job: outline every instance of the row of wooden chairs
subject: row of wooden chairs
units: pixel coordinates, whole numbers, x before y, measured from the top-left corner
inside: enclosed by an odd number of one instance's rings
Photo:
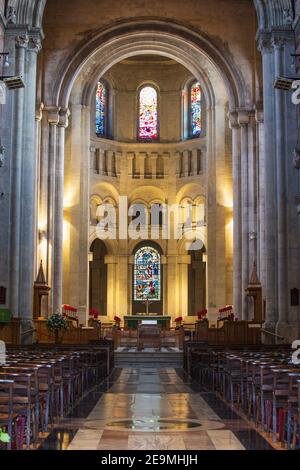
[[[248,416],[261,431],[273,436],[274,445],[280,441],[282,448],[295,449],[300,448],[300,366],[292,364],[292,352],[285,350],[277,350],[228,351],[212,349],[204,350],[195,348],[191,353],[191,377],[204,386],[208,387],[216,392],[234,407]]]
[[[40,439],[44,438],[52,427],[55,421],[68,415],[85,395],[89,391],[109,374],[108,359],[109,350],[106,348],[88,347],[84,348],[71,348],[56,350],[48,349],[12,349],[8,351],[5,364],[0,365],[0,429],[5,429],[11,438],[6,448],[10,449],[37,448]]]

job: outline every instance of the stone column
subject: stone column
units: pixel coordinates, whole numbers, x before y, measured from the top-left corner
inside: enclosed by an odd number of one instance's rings
[[[163,155],[163,160],[164,174],[164,178],[168,178],[170,165],[170,154],[165,152]]]
[[[158,155],[155,153],[151,154],[150,159],[151,171],[151,175],[152,179],[155,179],[157,175],[157,161]]]
[[[113,167],[113,160],[114,152],[112,151],[107,151],[107,173],[109,177],[114,176]]]
[[[117,272],[117,257],[110,255],[105,256],[105,263],[107,266],[107,284],[108,288],[107,297],[107,314],[108,318],[112,321],[115,315],[117,314],[116,309],[116,296],[117,284],[116,280]]]
[[[185,177],[189,176],[189,151],[187,150],[186,149],[183,153],[183,176]]]
[[[288,255],[287,230],[287,214],[286,199],[287,195],[286,180],[286,157],[285,146],[286,144],[285,133],[286,135],[284,114],[285,110],[284,101],[285,97],[281,90],[275,90],[275,107],[276,151],[276,172],[277,176],[276,180],[277,200],[277,251],[278,273],[278,312],[279,316],[277,326],[277,334],[284,333],[288,330]],[[274,49],[274,68],[276,77],[284,76],[284,71],[283,63],[284,57],[284,38],[275,36],[272,41]]]
[[[184,317],[188,316],[188,267],[191,262],[191,258],[190,255],[183,255],[178,257],[179,273],[179,312],[180,316]]]
[[[55,168],[55,200],[54,223],[53,263],[53,284],[52,288],[53,292],[53,312],[57,311],[61,312],[62,300],[62,285],[63,263],[63,216],[64,194],[64,164],[65,142],[65,130],[68,125],[69,110],[65,109],[61,109],[59,113],[59,119],[57,131],[57,152]]]
[[[248,176],[249,166],[248,141],[248,136],[249,114],[247,110],[244,111],[240,110],[238,119],[241,129],[241,208],[242,252],[242,266],[241,277],[242,299],[242,320],[248,320],[248,299],[245,293],[245,290],[249,282],[249,180]]]
[[[98,169],[97,162],[97,151],[95,147],[91,146],[90,149],[90,170],[91,174],[97,173]]]
[[[128,176],[132,178],[134,177],[134,166],[133,168],[134,160],[134,154],[132,153],[127,153],[128,167]]]
[[[116,172],[117,179],[118,178],[120,178],[120,170],[121,160],[123,156],[123,153],[121,152],[116,152],[115,155]]]
[[[256,119],[258,130],[258,170],[259,174],[258,179],[258,199],[259,203],[258,212],[258,261],[257,266],[258,268],[259,278],[261,282],[263,291],[263,297],[265,293],[266,278],[265,241],[265,195],[265,191],[266,191],[264,183],[265,179],[265,164],[264,162],[265,158],[264,151],[265,153],[264,144],[264,119],[262,110],[256,110]]]
[[[20,283],[19,287],[20,291],[19,307],[22,318],[22,329],[24,334],[22,338],[22,342],[27,343],[31,343],[33,339],[32,323],[33,313],[33,286],[36,273],[35,259],[36,259],[35,243],[36,237],[35,231],[36,225],[36,193],[37,183],[36,174],[37,170],[36,133],[36,88],[37,66],[37,55],[41,49],[41,41],[39,37],[31,37],[29,41],[26,57],[25,64],[26,87],[24,105],[24,131],[22,161],[22,178],[21,201],[21,230],[19,243],[21,252],[20,267]]]
[[[139,177],[142,179],[144,179],[145,175],[145,161],[147,154],[145,153],[140,153],[137,158],[138,158],[138,169]]]
[[[57,157],[57,128],[59,121],[59,108],[55,107],[47,107],[48,114],[49,132],[49,148],[48,153],[49,157],[48,170],[48,240],[49,277],[51,289],[50,298],[50,305],[51,313],[55,313],[54,308],[54,288],[53,290],[54,282],[54,235],[55,213],[56,191],[56,181],[55,177]]]
[[[277,319],[277,284],[276,280],[277,262],[276,242],[277,232],[277,227],[276,218],[277,214],[276,201],[276,171],[274,137],[275,130],[274,123],[274,91],[273,84],[274,80],[273,67],[273,57],[269,34],[261,34],[259,38],[259,48],[262,54],[263,65],[264,103],[264,125],[265,131],[264,135],[265,143],[265,176],[264,185],[266,190],[265,195],[265,217],[266,275],[266,318],[265,329],[274,333]]]
[[[191,175],[193,176],[197,176],[198,158],[198,149],[193,149],[192,151],[191,168]]]
[[[233,243],[234,247],[233,252],[234,253],[233,260],[233,298],[234,310],[237,315],[242,316],[242,280],[241,276],[242,270],[242,249],[241,226],[241,157],[240,126],[238,120],[238,112],[231,112],[229,116],[230,123],[230,127],[232,130],[232,157],[233,179]]]
[[[101,175],[105,175],[105,151],[103,149],[99,149],[99,154],[98,152],[99,158],[99,174]]]
[[[14,157],[12,161],[12,187],[11,210],[11,239],[10,284],[10,306],[13,316],[18,317],[21,313],[19,308],[20,278],[20,237],[21,229],[20,225],[21,219],[21,196],[22,174],[22,154],[24,114],[24,98],[25,92],[22,88],[15,91],[14,114],[14,142],[13,153]],[[25,69],[25,62],[26,52],[29,42],[29,36],[26,34],[16,37],[16,74],[24,77]]]

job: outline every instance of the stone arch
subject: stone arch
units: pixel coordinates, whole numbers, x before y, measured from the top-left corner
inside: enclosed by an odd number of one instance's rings
[[[52,95],[49,100],[59,106],[68,107],[69,98],[73,85],[80,72],[85,71],[89,77],[92,72],[89,61],[93,60],[97,63],[101,63],[101,69],[96,68],[96,76],[102,75],[114,64],[125,58],[146,52],[170,57],[183,65],[191,71],[196,78],[200,79],[201,70],[215,70],[221,76],[226,88],[231,108],[243,105],[247,102],[245,81],[225,46],[221,47],[214,44],[214,40],[206,35],[176,22],[157,18],[151,19],[139,18],[134,20],[117,22],[109,28],[95,33],[89,40],[85,40],[73,55],[72,59],[68,58],[66,62],[61,65],[61,70],[52,91]],[[205,62],[206,66],[200,67],[201,62]],[[87,97],[90,91],[86,88]],[[95,83],[91,83],[92,90]]]

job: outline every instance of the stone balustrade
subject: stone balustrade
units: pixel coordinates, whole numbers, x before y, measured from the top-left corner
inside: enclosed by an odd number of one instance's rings
[[[206,172],[206,139],[202,138],[171,144],[147,143],[139,143],[133,144],[121,143],[105,139],[94,139],[91,143],[91,159],[90,166],[92,175],[98,175],[102,177],[119,178],[121,173],[133,179],[164,179],[168,177],[171,171],[176,173],[177,178],[195,177]],[[170,165],[171,159],[175,159],[176,165]]]

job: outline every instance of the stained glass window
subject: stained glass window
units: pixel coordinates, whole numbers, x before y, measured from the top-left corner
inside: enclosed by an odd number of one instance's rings
[[[146,86],[140,91],[139,100],[139,138],[147,140],[158,139],[158,99],[156,89],[150,86]]]
[[[191,111],[190,109],[191,117],[191,133],[192,137],[195,137],[200,136],[202,130],[201,109],[201,101],[202,95],[200,83],[197,82],[192,85],[191,90]]]
[[[99,136],[105,136],[106,134],[106,130],[107,108],[107,101],[108,95],[106,86],[101,82],[99,82],[98,85],[96,95],[96,134]]]
[[[160,255],[158,251],[151,247],[144,247],[139,249],[135,255],[134,272],[134,301],[144,301],[148,300],[155,301],[160,301],[161,295],[161,272]]]

